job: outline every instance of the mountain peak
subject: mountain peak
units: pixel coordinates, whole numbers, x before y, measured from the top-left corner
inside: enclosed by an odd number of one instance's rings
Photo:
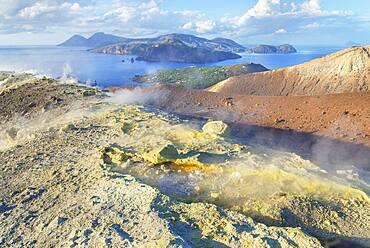
[[[81,38],[86,39],[84,36],[77,34],[74,35],[70,38]]]
[[[92,34],[90,38],[89,39],[93,38],[94,37],[102,37],[107,35],[103,32],[98,32],[93,34]]]
[[[76,34],[77,35],[74,35],[70,38],[64,42],[58,45],[59,46],[65,46],[70,47],[78,46],[82,47],[86,46],[87,39],[84,37],[80,35]]]

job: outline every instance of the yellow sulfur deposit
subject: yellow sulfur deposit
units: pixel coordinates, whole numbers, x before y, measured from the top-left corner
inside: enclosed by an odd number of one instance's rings
[[[165,145],[167,146],[157,148],[147,153],[141,155],[142,158],[147,161],[154,165],[156,165],[173,162],[175,160],[180,158],[180,154],[179,154],[177,149],[172,145]]]
[[[100,149],[101,157],[105,163],[109,164],[118,165],[123,163],[130,159],[134,161],[141,162],[145,161],[155,166],[165,164],[172,170],[195,171],[195,170],[212,171],[216,170],[220,171],[223,169],[214,165],[200,162],[198,158],[200,154],[192,155],[194,154],[180,154],[176,148],[172,145],[168,145],[162,148],[159,148],[144,154],[136,153],[131,153],[126,151],[121,147],[115,145],[114,145]]]
[[[209,121],[211,122],[207,122],[202,128],[203,132],[209,134],[223,136],[227,135],[229,133],[229,129],[228,125],[221,121]]]
[[[123,132],[123,133],[127,134],[131,132],[136,126],[132,121],[125,121],[122,126],[121,129]]]
[[[99,149],[99,151],[104,162],[108,164],[113,164],[118,165],[126,161],[131,158],[134,158],[135,155],[131,153],[127,152],[124,151],[123,148],[120,147],[116,145],[111,145],[113,146],[106,147]]]
[[[70,131],[76,129],[76,127],[73,123],[69,123],[60,128],[60,132],[62,133]]]
[[[363,223],[354,221],[349,224],[346,220],[350,216],[365,216],[370,204],[367,194],[349,184],[345,184],[335,177],[331,176],[317,165],[295,154],[276,151],[263,147],[248,147],[233,141],[232,137],[225,137],[229,132],[228,125],[220,121],[210,121],[201,126],[191,123],[178,122],[169,116],[159,114],[155,115],[140,108],[131,107],[110,114],[109,118],[114,118],[118,133],[117,144],[108,146],[101,150],[103,162],[119,167],[128,173],[162,190],[167,194],[176,196],[187,201],[203,201],[212,203],[238,211],[269,224],[285,224],[302,226],[311,230],[323,230],[327,232],[357,236],[367,236],[361,231]],[[311,214],[313,218],[308,219]]]
[[[240,143],[241,139],[234,139],[227,125],[220,121],[185,120],[154,108],[119,104],[98,95],[87,93],[85,87],[55,84],[51,86],[45,81],[36,86],[41,99],[62,95],[64,103],[42,112],[44,101],[36,102],[37,108],[32,108],[30,114],[15,125],[10,118],[0,130],[0,138],[3,184],[1,194],[7,197],[0,204],[0,212],[6,217],[1,219],[0,246],[6,247],[35,245],[41,247],[59,247],[84,245],[90,247],[112,246],[117,247],[141,246],[150,247],[185,246],[189,244],[196,247],[320,247],[320,243],[309,234],[314,236],[322,241],[339,237],[368,246],[370,223],[370,205],[368,196],[369,174],[358,167],[331,168],[327,165],[316,164],[296,154],[266,147],[261,145],[246,146]],[[11,89],[8,96],[16,94],[15,100],[32,93],[34,89],[28,85],[25,89]],[[346,169],[351,169],[356,176],[348,180]],[[15,115],[23,112],[22,106],[18,106]]]

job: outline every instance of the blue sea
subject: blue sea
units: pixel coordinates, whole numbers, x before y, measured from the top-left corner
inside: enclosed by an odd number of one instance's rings
[[[136,85],[131,79],[136,75],[140,75],[152,73],[159,69],[195,66],[230,65],[249,62],[257,63],[261,64],[270,69],[276,69],[290,66],[298,64],[332,53],[343,48],[340,47],[297,47],[299,52],[295,54],[241,54],[242,58],[234,60],[229,60],[216,63],[200,64],[158,63],[140,61],[130,62],[132,56],[97,54],[88,52],[86,48],[70,48],[51,46],[0,46],[0,71],[5,71],[28,72],[55,77],[71,76],[83,82],[97,83],[99,87]]]

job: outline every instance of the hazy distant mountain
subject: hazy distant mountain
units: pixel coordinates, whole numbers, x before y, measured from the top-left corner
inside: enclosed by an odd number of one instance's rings
[[[128,42],[132,40],[132,39],[121,37],[109,34],[105,34],[105,33],[104,33],[101,32],[93,34],[87,41],[88,41],[88,47],[97,47],[104,46],[117,43]]]
[[[87,44],[87,39],[84,37],[80,35],[74,35],[66,41],[59,45],[60,46],[72,46],[85,47]]]
[[[98,53],[128,55],[138,55],[137,60],[140,60],[154,62],[167,62],[190,63],[202,63],[222,61],[224,60],[241,58],[240,56],[234,53],[211,48],[202,44],[196,44],[200,41],[196,39],[192,40],[192,36],[186,39],[187,43],[173,37],[176,37],[171,35],[169,36],[162,36],[157,39],[146,40],[142,41],[134,41],[123,44],[116,44],[90,50],[90,51]]]
[[[297,51],[293,46],[288,44],[284,44],[284,45],[275,46],[269,45],[258,45],[257,47],[248,49],[245,51],[252,53],[263,54],[276,53],[283,54],[292,53],[296,53]]]
[[[101,32],[93,34],[90,38],[87,39],[84,37],[80,35],[75,35],[71,37],[71,38],[60,44],[58,45],[60,46],[73,47],[97,47],[104,46],[112,44],[131,41],[133,39],[130,39],[113,35],[107,34]]]
[[[208,49],[217,51],[232,52],[244,52],[245,48],[241,45],[231,40],[223,38],[218,38],[211,40],[199,37],[193,35],[173,33],[173,34],[162,35],[154,38],[142,38],[136,39],[121,37],[113,35],[102,33],[96,33],[87,39],[79,35],[75,35],[66,41],[60,44],[59,46],[79,46],[95,48],[101,47],[109,45],[118,44],[122,45],[134,42],[137,43],[145,43],[149,44],[154,43],[162,43],[167,40],[175,39],[182,42],[188,46],[192,47]]]

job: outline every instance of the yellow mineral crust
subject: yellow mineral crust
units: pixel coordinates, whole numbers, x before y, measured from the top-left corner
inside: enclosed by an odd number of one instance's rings
[[[211,122],[207,122],[202,128],[203,132],[208,134],[224,136],[228,134],[229,133],[229,129],[228,125],[221,121],[209,121]]]
[[[335,172],[323,170],[322,166],[303,159],[298,155],[261,146],[245,146],[230,135],[226,123],[210,121],[204,124],[199,120],[184,121],[177,117],[154,109],[130,105],[120,105],[94,95],[87,97],[81,96],[85,89],[78,86],[53,84],[53,89],[61,86],[60,92],[67,91],[72,93],[62,106],[56,105],[54,109],[32,115],[17,125],[7,122],[0,132],[0,143],[4,143],[4,138],[12,139],[16,145],[0,151],[2,166],[1,194],[6,196],[0,207],[3,212],[0,245],[25,247],[37,240],[36,246],[45,247],[77,246],[87,241],[89,247],[98,247],[106,245],[107,239],[115,247],[165,247],[175,243],[181,246],[211,247],[215,245],[231,247],[321,247],[314,236],[324,240],[338,237],[369,246],[370,207],[365,178],[359,170],[356,184]],[[51,97],[48,84],[44,83],[38,90],[45,90],[46,97]],[[27,135],[33,135],[32,139],[22,139]],[[80,101],[73,102],[79,96]]]
[[[196,155],[180,154],[176,148],[172,145],[168,145],[164,147],[153,150],[147,153],[142,154],[136,153],[131,153],[126,151],[121,147],[114,145],[111,146],[105,147],[100,149],[101,157],[105,163],[109,164],[118,165],[122,164],[126,162],[130,159],[137,162],[140,161],[147,162],[154,166],[163,165],[167,165],[169,169],[176,170],[181,170],[189,172],[198,170],[207,171],[222,171],[222,168],[215,165],[202,163],[198,159],[199,154]]]
[[[123,133],[127,134],[131,132],[135,127],[136,129],[136,126],[134,122],[130,121],[127,121],[123,122],[123,123],[121,128]]]
[[[369,199],[367,194],[349,184],[337,179],[312,162],[303,159],[295,154],[270,150],[264,147],[247,147],[234,141],[231,137],[227,136],[228,128],[224,122],[210,121],[199,127],[198,123],[184,123],[160,113],[146,112],[143,108],[128,106],[117,111],[110,113],[108,119],[112,119],[118,135],[114,145],[107,145],[101,151],[103,162],[116,166],[148,183],[161,189],[165,185],[166,193],[178,197],[179,192],[186,192],[179,198],[188,201],[204,201],[241,212],[269,224],[286,224],[286,220],[293,225],[302,225],[311,230],[322,230],[343,235],[364,237],[365,233],[361,229],[362,222],[354,220],[351,224],[346,221],[347,216],[357,215],[366,217],[365,213],[370,210]],[[294,220],[289,220],[287,212],[297,215]],[[172,186],[166,185],[163,181],[173,182],[173,191],[169,190]],[[305,216],[313,214],[313,220],[308,220]],[[222,235],[217,238],[223,239]]]
[[[101,157],[105,163],[110,164],[119,165],[131,158],[135,157],[135,155],[129,152],[125,152],[122,148],[115,145],[112,145],[112,146],[101,148],[99,150]]]

